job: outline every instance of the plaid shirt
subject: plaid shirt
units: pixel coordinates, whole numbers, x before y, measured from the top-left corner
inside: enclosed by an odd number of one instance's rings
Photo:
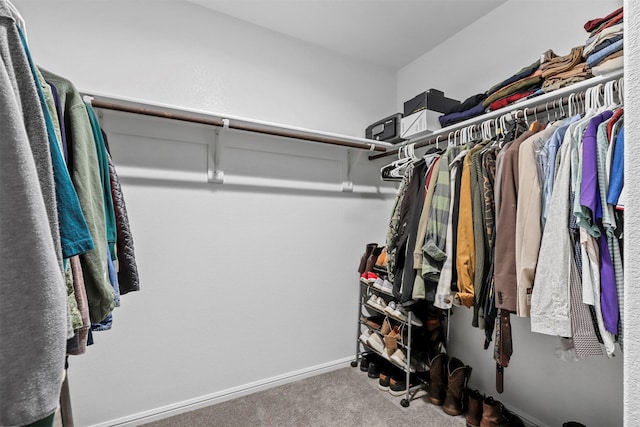
[[[434,281],[438,281],[442,266],[447,256],[444,250],[445,248],[447,232],[447,227],[449,219],[451,198],[450,191],[450,170],[448,164],[452,162],[458,154],[462,151],[462,147],[449,147],[444,155],[441,163],[429,212],[429,216],[423,250],[422,276],[426,279]]]

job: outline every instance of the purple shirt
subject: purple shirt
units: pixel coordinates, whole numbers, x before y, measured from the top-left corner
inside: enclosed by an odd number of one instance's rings
[[[599,125],[604,121],[609,119],[613,114],[610,110],[597,115],[591,119],[585,131],[583,138],[583,151],[582,176],[580,200],[580,204],[589,209],[591,224],[595,224],[595,218],[602,218],[602,208],[600,202],[600,197],[597,176],[597,130]]]

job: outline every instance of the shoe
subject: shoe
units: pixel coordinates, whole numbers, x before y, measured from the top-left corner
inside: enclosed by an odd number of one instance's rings
[[[377,258],[379,257],[383,250],[383,247],[376,247],[367,259],[364,272],[369,272],[373,271]]]
[[[524,427],[524,424],[521,419],[514,414],[507,410],[501,402],[495,400],[489,396],[483,400],[483,408],[482,417],[480,425],[482,427]]]
[[[391,377],[389,388],[389,393],[394,396],[400,396],[406,393],[407,390],[406,381],[404,378],[401,380],[395,380]],[[410,382],[409,388],[410,388],[416,385],[412,382]]]
[[[467,427],[479,427],[481,422],[483,411],[483,398],[478,390],[472,390],[469,394],[468,405],[466,417],[466,423]]]
[[[373,333],[368,337],[367,341],[367,345],[379,353],[382,354],[384,353],[384,344],[382,340],[378,334],[377,333]]]
[[[371,295],[371,296],[367,302],[366,301],[366,305],[367,305],[383,312],[385,307],[381,306],[378,301],[379,297],[375,295]]]
[[[406,369],[406,357],[403,351],[399,348],[391,355],[390,359]]]
[[[376,260],[373,269],[374,271],[383,272],[387,273],[387,251],[386,247],[383,247],[383,248]]]
[[[381,287],[381,291],[389,295],[393,295],[393,285],[389,280],[385,279],[384,279],[382,284]]]
[[[470,372],[470,367],[467,366],[457,358],[451,358],[448,363],[447,367],[448,373],[448,382],[446,394],[443,406],[443,411],[449,415],[453,416],[457,416],[463,413],[464,407],[466,387]]]
[[[365,253],[362,255],[358,269],[358,273],[361,274],[365,272],[366,264],[369,257],[370,257],[377,245],[376,243],[371,243],[366,245]]]
[[[391,376],[390,374],[382,373],[379,375],[379,379],[378,388],[383,391],[388,391],[389,389],[390,384]]]
[[[376,273],[370,272],[366,272],[361,275],[360,279],[361,283],[368,285],[372,285],[379,277]]]
[[[392,356],[396,351],[398,347],[398,341],[401,337],[400,331],[397,325],[388,334],[384,336],[385,349],[388,355],[388,356]]]
[[[390,324],[388,320],[385,318],[382,324],[380,331],[383,336],[384,336],[388,335],[391,331],[392,329]]]
[[[366,325],[373,329],[379,330],[381,327],[380,319],[383,317],[379,316],[375,316],[369,317],[361,316],[360,321],[361,323]]]
[[[383,290],[383,286],[384,280],[380,277],[378,277],[374,282],[372,286],[372,287],[381,291]]]
[[[363,353],[361,357],[360,366],[360,370],[364,372],[367,372],[372,358],[372,354],[370,353]]]
[[[385,313],[386,313],[391,316],[394,317],[394,313],[396,308],[396,302],[394,301],[390,301],[386,308],[384,309]]]
[[[386,309],[387,305],[387,304],[383,298],[379,297],[378,296],[377,302],[379,307],[381,307],[381,310],[384,311]]]
[[[375,362],[370,362],[369,365],[367,372],[368,377],[373,379],[374,378],[378,378],[380,374],[380,371],[379,364]]]
[[[359,339],[362,343],[367,344],[367,342],[370,336],[373,334],[371,330],[367,329],[360,335]]]
[[[391,301],[385,310],[386,313],[390,316],[396,319],[406,323],[408,320],[406,316],[400,311],[401,309],[400,305],[398,304],[394,301]]]
[[[430,369],[429,372],[430,378],[428,394],[429,394],[429,400],[432,404],[440,406],[443,405],[446,392],[446,382],[447,378],[446,375],[447,355],[444,353],[437,353],[434,357],[429,359],[429,365]]]
[[[424,326],[424,324],[421,319],[419,319],[412,311],[411,322],[411,323],[413,326],[420,327]],[[408,320],[408,316],[406,316],[406,312],[405,310],[401,308],[400,310],[407,318],[407,322]]]

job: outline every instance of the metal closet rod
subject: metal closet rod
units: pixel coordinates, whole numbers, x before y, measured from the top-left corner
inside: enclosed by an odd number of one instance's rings
[[[536,107],[530,107],[522,108],[526,105],[531,105],[531,103],[525,103],[524,105],[514,104],[509,109],[497,114],[491,113],[482,115],[451,126],[435,133],[435,136],[429,137],[418,138],[416,143],[410,140],[394,149],[382,153],[369,156],[368,159],[373,160],[390,156],[397,155],[401,148],[408,144],[415,144],[414,149],[436,144],[438,142],[446,142],[447,139],[462,129],[490,120],[506,115],[511,114],[512,119],[523,118],[525,109],[528,116],[532,115],[545,113],[569,104],[569,96],[574,95],[576,99],[584,99],[585,95],[587,89],[597,86],[613,79],[622,77],[622,73],[613,73],[613,74],[593,82],[592,86],[583,86],[576,88],[574,92],[562,92],[568,96],[562,96],[558,98],[551,97],[546,99],[541,99]],[[535,101],[534,97],[531,101]]]
[[[380,152],[385,152],[386,148],[373,141],[370,144],[347,141],[335,138],[316,135],[312,135],[285,129],[271,129],[251,124],[241,123],[235,119],[207,118],[185,114],[162,111],[162,110],[132,106],[118,103],[103,101],[95,98],[91,100],[92,107],[155,117],[227,128],[257,133],[321,143],[346,147],[370,150]]]

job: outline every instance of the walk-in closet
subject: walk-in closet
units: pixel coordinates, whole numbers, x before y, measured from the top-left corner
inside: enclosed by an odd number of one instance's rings
[[[639,426],[638,331],[640,227],[638,123],[640,4],[629,0],[342,0],[130,0],[0,0],[2,121],[0,171],[0,425],[87,426],[285,426]]]

